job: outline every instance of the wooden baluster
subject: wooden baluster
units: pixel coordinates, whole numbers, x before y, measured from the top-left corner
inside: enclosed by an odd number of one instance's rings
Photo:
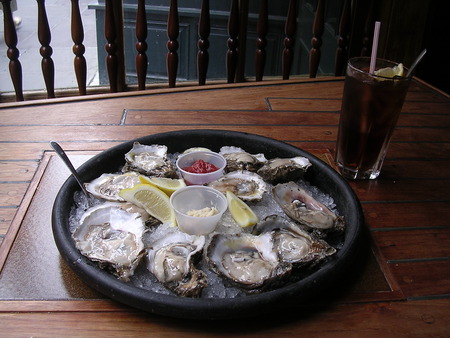
[[[84,35],[83,25],[79,5],[79,0],[71,0],[72,5],[71,10],[71,33],[72,39],[74,43],[73,48],[73,53],[75,54],[74,63],[74,68],[78,85],[79,93],[81,95],[86,95],[86,89],[87,69],[86,60],[84,56],[85,50],[85,46],[83,45]]]
[[[8,48],[7,51],[7,56],[9,59],[9,70],[11,78],[15,91],[16,101],[24,101],[22,82],[22,68],[21,64],[19,60],[20,53],[16,46],[18,41],[12,14],[11,9],[11,5],[10,0],[0,0],[3,6],[4,24],[4,36],[5,42]]]
[[[105,32],[105,35],[107,42],[105,46],[106,53],[107,51],[106,62],[107,69],[110,85],[110,92],[117,92],[118,90],[117,78],[118,74],[118,59],[116,54],[117,50],[117,47],[115,42],[116,38],[116,33],[114,13],[113,0],[105,0],[105,24],[104,28]]]
[[[372,41],[374,26],[374,11],[375,1],[370,1],[369,7],[368,14],[365,21],[364,28],[364,35],[362,41],[362,47],[360,55],[363,56],[371,56]]]
[[[297,4],[297,0],[290,0],[288,10],[285,26],[285,30],[284,47],[282,59],[282,75],[284,80],[289,79],[293,58],[293,49],[295,42],[294,36],[296,31]]]
[[[169,39],[167,43],[168,52],[167,57],[167,71],[168,75],[169,87],[171,88],[175,87],[176,83],[176,79],[178,67],[178,55],[177,51],[179,46],[178,40],[179,32],[179,22],[178,7],[177,0],[171,0],[170,5],[168,21],[167,28],[167,32]]]
[[[51,39],[51,33],[47,17],[45,6],[45,0],[37,0],[38,8],[38,34],[39,42],[41,43],[40,52],[42,59],[41,63],[43,75],[47,91],[47,98],[55,98],[54,87],[54,63],[51,57],[53,52],[50,45]]]
[[[227,76],[227,83],[233,83],[235,78],[237,66],[238,56],[238,52],[237,48],[239,43],[238,44],[239,26],[239,0],[232,0],[229,18],[228,23],[228,31],[229,37],[227,41],[228,48],[226,56]]]
[[[237,62],[235,78],[236,82],[245,82],[245,64],[246,56],[247,34],[248,21],[249,7],[249,0],[239,0],[239,28],[238,41],[237,52],[238,50],[237,58]]]
[[[310,74],[310,78],[314,78],[316,77],[320,61],[321,53],[320,48],[322,44],[322,37],[324,30],[324,18],[325,4],[325,0],[318,0],[315,16],[313,24],[313,37],[311,40],[312,47],[310,51],[309,68]]]
[[[266,59],[266,53],[265,48],[267,44],[266,37],[268,30],[268,0],[260,0],[259,15],[257,25],[257,37],[256,44],[255,65],[255,69],[256,81],[262,81]]]
[[[210,26],[210,13],[209,0],[203,0],[202,3],[201,12],[199,20],[198,29],[199,38],[198,43],[199,50],[197,55],[197,59],[198,79],[199,85],[205,85],[209,61],[209,55],[208,50],[210,43],[209,44]]]
[[[147,70],[148,59],[146,53],[148,47],[146,42],[148,30],[147,29],[147,22],[145,6],[145,0],[138,0],[138,5],[136,23],[136,35],[137,39],[136,48],[137,52],[136,59],[136,69],[138,81],[138,89],[143,90],[145,89]]]
[[[348,57],[348,48],[350,28],[350,21],[351,11],[350,0],[345,0],[344,3],[340,19],[338,37],[338,47],[336,52],[335,63],[335,75],[340,76],[344,74],[344,72]]]

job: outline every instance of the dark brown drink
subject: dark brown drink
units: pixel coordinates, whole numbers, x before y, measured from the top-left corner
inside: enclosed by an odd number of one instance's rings
[[[385,78],[368,73],[370,58],[354,58],[349,61],[346,74],[335,160],[343,176],[352,179],[373,179],[378,177],[393,132],[395,127],[408,89],[410,80],[403,77]],[[378,59],[376,69],[396,66],[396,63]]]

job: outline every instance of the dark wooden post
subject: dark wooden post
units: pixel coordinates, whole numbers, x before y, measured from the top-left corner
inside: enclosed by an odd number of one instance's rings
[[[336,51],[335,64],[335,75],[340,76],[344,74],[344,72],[348,57],[348,48],[350,28],[351,6],[351,0],[345,0],[343,6],[342,12],[340,18],[338,37],[338,47]]]
[[[366,19],[364,23],[364,33],[362,41],[362,46],[360,55],[363,56],[370,56],[372,47],[372,43],[374,27],[374,21],[375,1],[369,1],[369,5],[368,13]]]
[[[177,0],[171,0],[170,3],[169,15],[168,19],[167,32],[169,39],[167,43],[168,52],[167,57],[167,71],[168,75],[169,87],[171,88],[175,87],[176,83],[176,79],[178,67],[178,55],[177,51],[179,46],[178,40],[179,32],[179,22],[178,7]]]
[[[296,30],[297,4],[297,0],[290,0],[288,10],[285,26],[285,31],[284,46],[282,60],[282,75],[284,80],[289,79],[293,58],[293,49],[295,42],[294,38]]]
[[[325,0],[318,0],[317,5],[315,16],[313,24],[313,37],[311,41],[312,47],[310,51],[309,69],[310,75],[311,79],[316,77],[320,61],[321,53],[320,48],[322,44],[322,37],[324,30],[324,20],[325,4]]]
[[[256,81],[262,81],[263,77],[266,59],[266,51],[265,49],[267,44],[266,37],[268,30],[268,0],[260,0],[259,15],[257,25],[257,38],[256,42],[255,65],[255,69]]]
[[[51,57],[53,52],[50,45],[51,39],[51,33],[47,17],[45,6],[45,0],[37,0],[38,8],[38,37],[40,44],[41,42],[40,52],[42,59],[41,63],[43,75],[46,87],[47,93],[47,98],[55,98],[54,87],[54,63]]]
[[[210,26],[210,13],[209,0],[203,0],[202,3],[200,18],[199,17],[198,32],[199,37],[198,44],[199,50],[197,55],[197,59],[198,81],[199,85],[205,85],[206,81],[207,72],[209,63],[209,55],[208,50],[210,43],[209,44]]]
[[[118,59],[116,54],[117,50],[117,47],[115,43],[116,37],[116,31],[114,13],[113,0],[105,0],[105,25],[104,29],[107,42],[105,46],[105,49],[107,53],[106,59],[106,63],[110,85],[110,92],[117,92],[118,90],[117,82],[118,70]]]
[[[227,68],[227,83],[234,83],[236,73],[238,57],[238,51],[237,49],[239,44],[238,40],[239,30],[239,0],[232,0],[231,5],[230,13],[228,23],[228,31],[229,37],[227,41],[228,48],[226,56]]]
[[[11,0],[0,0],[3,6],[4,24],[4,36],[5,42],[8,48],[7,51],[7,56],[9,59],[9,70],[14,89],[15,89],[16,101],[24,101],[22,82],[22,68],[21,64],[19,60],[20,53],[16,46],[18,41],[12,14],[11,9]]]
[[[146,41],[148,32],[147,27],[147,22],[145,6],[145,0],[138,0],[138,5],[136,23],[136,35],[137,39],[136,48],[137,52],[136,59],[136,69],[138,81],[138,87],[140,91],[145,89],[147,70],[148,59],[146,53],[148,47]]]
[[[74,43],[73,48],[73,53],[75,54],[74,63],[74,68],[78,85],[79,93],[81,95],[86,95],[86,89],[87,69],[86,60],[84,56],[85,50],[85,46],[83,45],[84,35],[83,25],[79,5],[79,0],[71,0],[72,5],[71,10],[71,33],[72,39]]]

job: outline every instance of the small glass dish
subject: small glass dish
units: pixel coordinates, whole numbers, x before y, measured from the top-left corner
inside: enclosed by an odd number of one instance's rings
[[[196,151],[194,152],[187,153],[179,156],[176,162],[177,168],[180,170],[181,174],[187,185],[201,185],[206,184],[217,179],[223,175],[224,169],[226,165],[226,160],[223,156],[219,154],[214,152],[204,151]],[[202,160],[211,164],[218,168],[218,170],[212,172],[206,173],[192,173],[183,169],[184,168],[189,167],[199,160]]]
[[[205,235],[214,231],[224,212],[227,210],[228,204],[227,200],[224,194],[216,189],[204,186],[187,186],[176,191],[171,195],[170,200],[171,205],[174,209],[178,225],[180,230],[191,235]],[[193,211],[198,211],[205,208],[213,208],[217,209],[217,213],[215,215],[203,217],[197,216],[192,216],[188,215],[188,212]]]

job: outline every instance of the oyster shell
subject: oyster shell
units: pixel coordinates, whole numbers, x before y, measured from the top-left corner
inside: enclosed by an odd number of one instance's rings
[[[176,178],[178,177],[175,166],[167,157],[167,146],[163,145],[143,145],[137,142],[135,142],[132,149],[127,153],[125,155],[126,164],[123,169],[122,172],[131,171],[136,171],[142,174],[149,176]]]
[[[270,233],[264,234],[257,236],[246,233],[238,234],[214,234],[205,252],[205,258],[209,265],[210,269],[219,275],[223,276],[234,284],[250,292],[255,292],[281,284],[285,277],[289,275],[293,265],[279,261],[278,255],[274,249],[274,245],[272,237]]]
[[[199,297],[203,288],[207,286],[207,281],[206,274],[202,271],[195,268],[193,260],[195,256],[203,250],[205,240],[205,236],[192,236],[182,232],[175,227],[164,226],[160,226],[157,234],[155,233],[148,249],[147,260],[147,269],[166,287],[171,290],[179,296],[194,297]]]
[[[227,164],[225,170],[228,172],[239,170],[246,170],[256,172],[267,160],[263,154],[250,154],[241,148],[232,146],[224,146],[220,149],[219,153],[227,160]]]
[[[294,181],[302,178],[307,169],[311,166],[311,164],[308,158],[299,156],[300,157],[288,158],[275,158],[267,161],[262,167],[258,169],[257,173],[265,180],[273,184],[277,183],[282,182]]]
[[[336,249],[323,240],[315,238],[313,235],[302,229],[299,226],[285,218],[277,215],[272,215],[266,217],[263,221],[257,224],[254,228],[252,233],[256,234],[265,233],[271,233],[273,237],[275,247],[282,261],[294,264],[296,266],[311,265],[315,265],[323,259],[335,253]]]
[[[90,208],[84,213],[80,220],[80,224],[75,230],[72,235],[78,250],[85,256],[94,261],[98,262],[101,268],[105,268],[112,271],[120,280],[128,281],[129,277],[133,275],[136,268],[145,251],[142,236],[146,230],[144,223],[146,215],[136,211],[133,205],[126,203],[107,202]]]
[[[310,229],[323,230],[329,231],[330,230],[343,231],[345,226],[343,217],[335,214],[323,204],[316,200],[307,192],[294,182],[289,182],[276,185],[272,190],[273,195],[275,200],[289,217]]]
[[[267,185],[264,181],[258,174],[248,171],[234,171],[227,174],[214,181],[210,182],[208,186],[212,187],[224,193],[226,193],[227,190],[232,192],[241,199],[245,201],[260,201],[267,190]]]
[[[88,183],[85,183],[86,190],[96,197],[110,201],[125,201],[117,194],[121,189],[130,188],[137,184],[140,184],[139,173],[135,172],[129,172],[121,174],[110,174],[106,173]]]

